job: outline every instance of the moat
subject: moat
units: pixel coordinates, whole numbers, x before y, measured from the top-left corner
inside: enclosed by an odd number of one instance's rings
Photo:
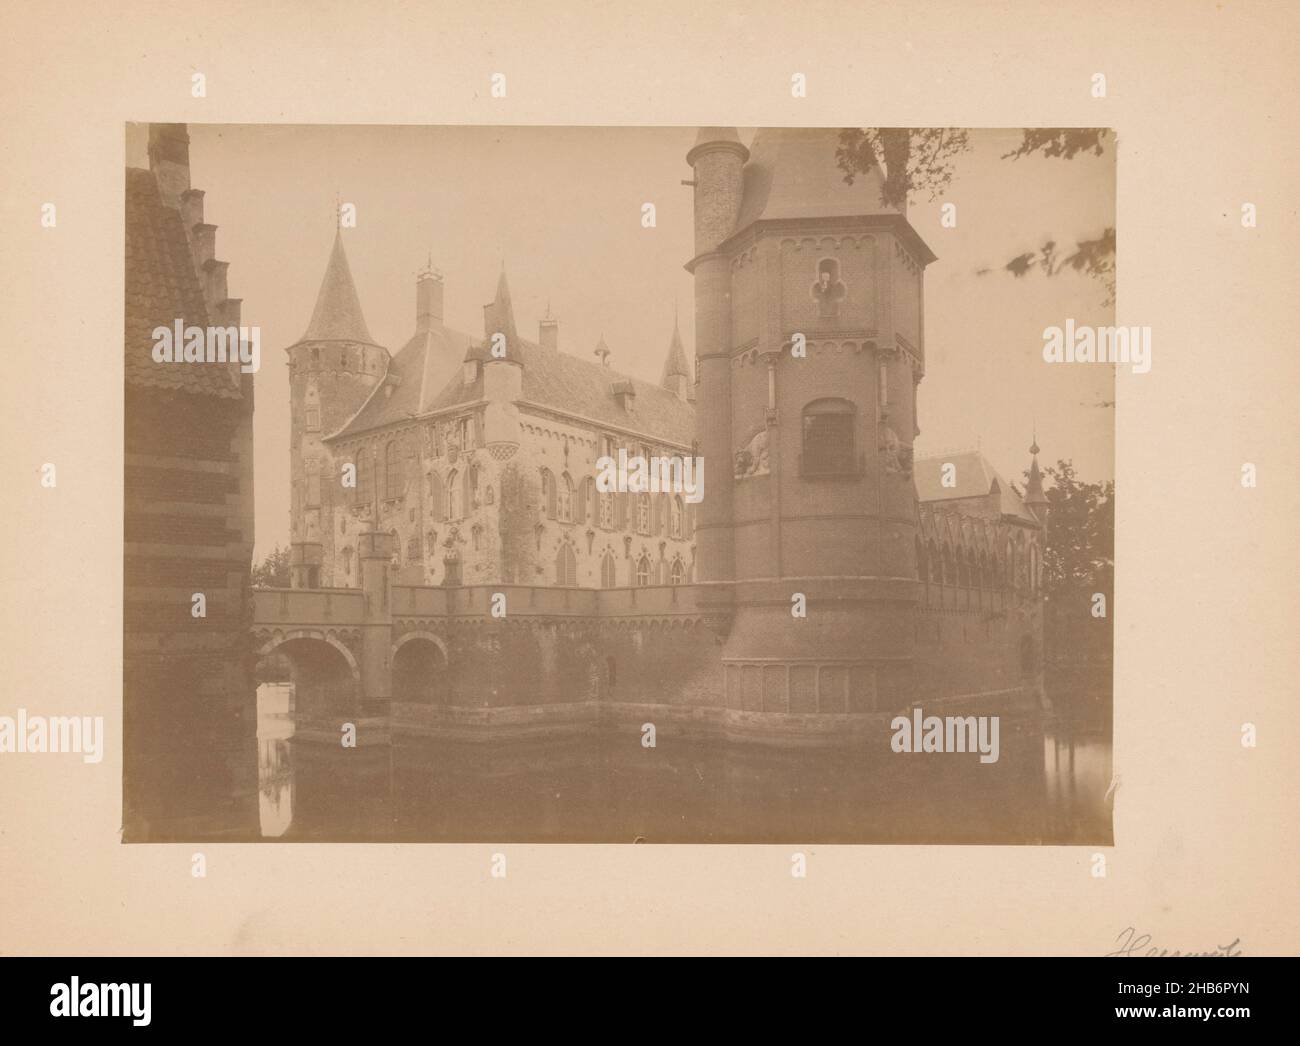
[[[981,765],[975,755],[873,755],[822,749],[789,749],[665,738],[648,750],[634,727],[612,727],[582,738],[497,744],[440,742],[395,734],[388,744],[354,748],[296,738],[285,687],[267,686],[260,693],[257,746],[259,824],[255,833],[226,825],[224,837],[286,841],[764,843],[1111,844],[1111,817],[1105,796],[1111,779],[1109,731],[1063,720],[1004,722],[1001,758],[995,765]]]

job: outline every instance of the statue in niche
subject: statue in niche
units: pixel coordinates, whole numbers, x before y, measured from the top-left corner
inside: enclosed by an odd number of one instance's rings
[[[750,440],[746,447],[736,452],[734,474],[736,479],[769,474],[768,433],[767,428],[760,428]]]
[[[882,425],[879,449],[886,471],[906,479],[912,476],[912,447],[902,445],[895,432],[887,425]]]
[[[817,269],[817,278],[811,288],[811,295],[817,303],[819,317],[825,319],[838,319],[840,302],[846,297],[847,290],[840,278],[839,261],[833,258],[824,258],[819,261]]]

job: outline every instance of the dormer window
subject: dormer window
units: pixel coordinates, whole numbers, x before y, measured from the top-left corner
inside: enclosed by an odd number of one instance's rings
[[[612,384],[611,392],[619,407],[625,411],[630,411],[633,407],[635,396],[635,389],[630,381],[622,380]]]
[[[470,385],[477,381],[479,376],[479,362],[476,360],[466,360],[463,365],[463,384]]]

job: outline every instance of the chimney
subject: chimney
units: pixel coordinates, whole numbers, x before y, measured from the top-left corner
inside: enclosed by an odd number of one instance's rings
[[[417,333],[427,332],[436,326],[441,326],[443,322],[443,295],[444,287],[442,274],[430,264],[417,275]]]
[[[548,303],[547,315],[539,321],[539,344],[544,350],[558,351],[558,321],[551,317]]]
[[[148,157],[150,170],[154,173],[164,202],[171,207],[180,209],[182,202],[182,196],[190,190],[189,139],[185,124],[173,124],[151,123],[149,127]]]

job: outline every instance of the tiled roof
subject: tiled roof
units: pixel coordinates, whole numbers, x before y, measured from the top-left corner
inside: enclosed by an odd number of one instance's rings
[[[934,502],[987,496],[997,483],[1001,515],[1013,516],[1035,523],[1035,518],[1009,484],[977,450],[918,459],[914,463],[914,474],[918,497],[921,502]],[[941,482],[943,465],[951,462],[955,467],[955,487],[944,487]]]
[[[173,329],[178,318],[186,326],[208,326],[207,310],[179,210],[164,204],[154,174],[147,169],[126,168],[125,261],[125,314],[124,337],[125,379],[129,385],[173,389],[197,394],[240,398],[239,366],[229,363],[157,363],[152,357],[154,328],[161,326]]]

